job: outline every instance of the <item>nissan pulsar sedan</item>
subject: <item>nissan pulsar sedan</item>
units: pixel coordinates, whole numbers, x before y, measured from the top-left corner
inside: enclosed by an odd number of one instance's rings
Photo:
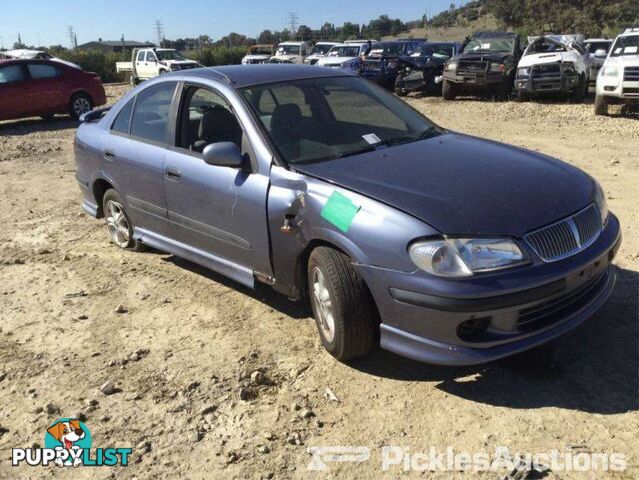
[[[461,365],[485,362],[538,346],[576,327],[601,307],[613,289],[616,274],[611,262],[620,245],[620,222],[608,210],[601,186],[584,172],[545,155],[443,129],[382,88],[344,71],[307,66],[267,64],[174,72],[148,81],[128,93],[108,112],[96,111],[85,115],[76,137],[77,178],[82,192],[84,209],[94,217],[104,217],[112,241],[121,249],[135,249],[145,245],[180,256],[225,275],[250,288],[261,282],[293,299],[309,299],[323,346],[339,360],[364,356],[376,346],[425,362]]]

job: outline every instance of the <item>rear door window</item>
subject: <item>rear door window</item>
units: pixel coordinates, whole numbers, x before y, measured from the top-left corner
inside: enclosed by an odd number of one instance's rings
[[[55,78],[61,76],[61,73],[59,69],[51,65],[47,64],[28,64],[29,73],[32,79],[40,79]]]
[[[131,122],[131,135],[141,139],[153,142],[166,144],[171,105],[176,86],[176,82],[165,82],[147,88],[138,94]]]
[[[20,82],[24,80],[24,73],[21,65],[8,65],[10,66],[0,67],[0,84]]]

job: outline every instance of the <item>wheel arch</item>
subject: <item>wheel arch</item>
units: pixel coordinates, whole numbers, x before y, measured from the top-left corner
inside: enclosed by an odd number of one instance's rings
[[[113,184],[107,180],[103,178],[98,178],[93,182],[92,189],[94,197],[97,207],[97,218],[101,218],[104,216],[103,203],[104,194],[110,189],[114,189]]]

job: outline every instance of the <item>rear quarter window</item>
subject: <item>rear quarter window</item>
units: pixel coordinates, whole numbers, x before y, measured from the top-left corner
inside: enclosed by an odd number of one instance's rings
[[[131,116],[133,110],[133,106],[135,101],[135,97],[126,103],[126,105],[121,109],[116,118],[112,126],[112,131],[121,133],[128,134],[130,130]]]

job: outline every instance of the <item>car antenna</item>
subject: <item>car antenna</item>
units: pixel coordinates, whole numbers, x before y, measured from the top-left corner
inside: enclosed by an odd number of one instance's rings
[[[225,74],[213,68],[209,67],[211,71],[212,71],[219,75],[224,79],[226,83],[231,84],[235,83]]]

